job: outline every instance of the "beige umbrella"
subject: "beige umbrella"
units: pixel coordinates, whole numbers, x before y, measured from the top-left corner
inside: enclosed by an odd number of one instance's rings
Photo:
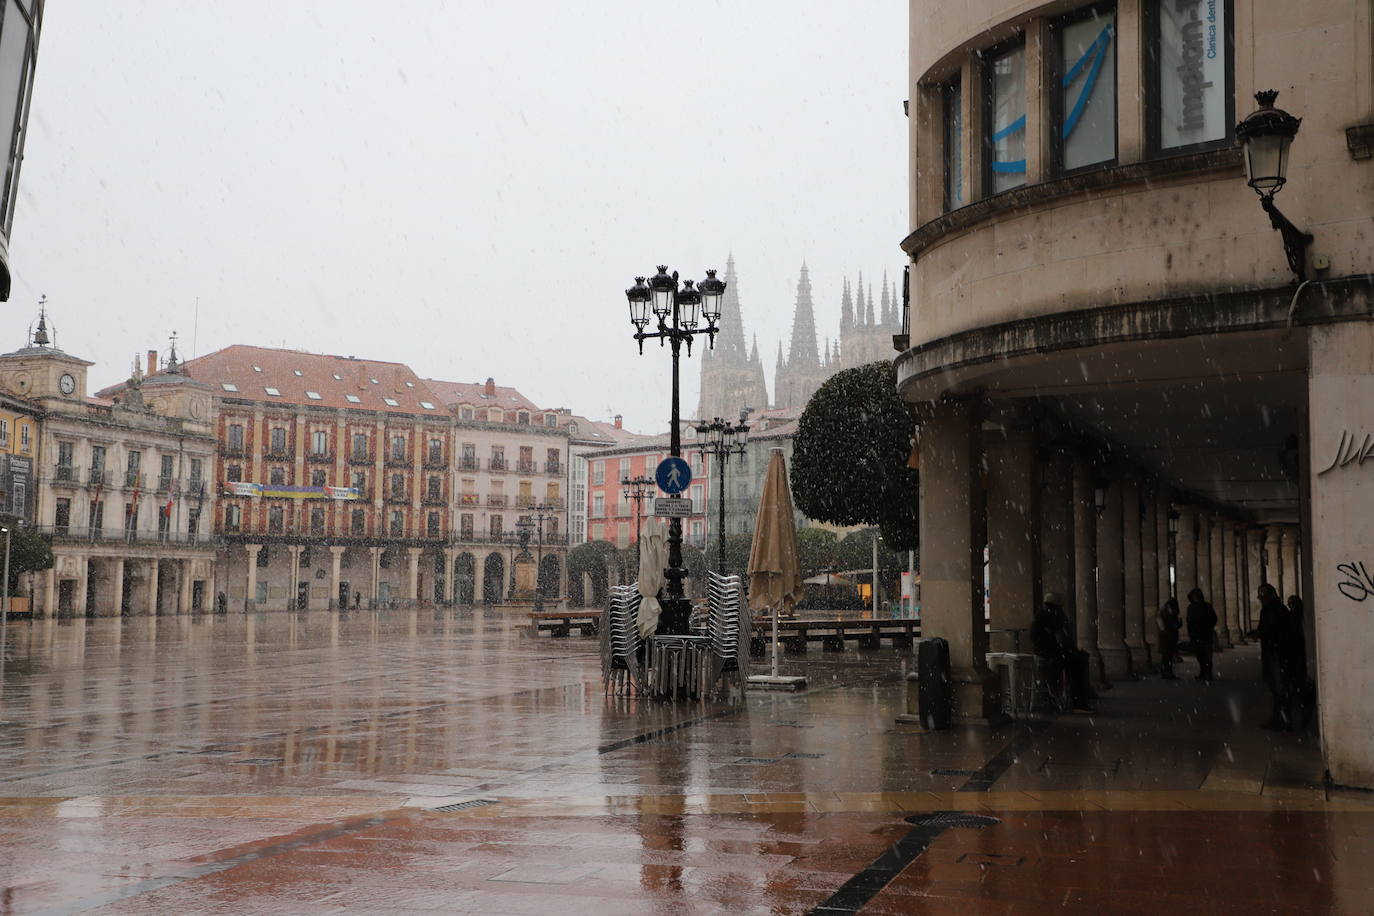
[[[663,520],[656,518],[649,518],[644,523],[639,542],[640,558],[637,583],[641,596],[641,602],[638,613],[638,625],[641,637],[646,639],[656,631],[661,611],[657,596],[665,581],[664,570],[667,564],[666,532]]]
[[[778,679],[778,648],[777,619],[780,611],[794,609],[804,592],[798,557],[794,516],[783,453],[781,447],[773,447],[757,514],[748,568],[749,578],[749,604],[752,611],[759,611],[771,608],[773,612],[773,652],[771,681]]]

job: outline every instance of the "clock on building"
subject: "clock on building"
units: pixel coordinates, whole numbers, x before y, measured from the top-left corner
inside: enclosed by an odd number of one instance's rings
[[[59,387],[62,394],[70,396],[74,393],[76,385],[75,380],[72,375],[68,373],[64,373],[59,380]]]

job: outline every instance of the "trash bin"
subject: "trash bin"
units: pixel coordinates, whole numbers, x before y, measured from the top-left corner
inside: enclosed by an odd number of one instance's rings
[[[951,724],[952,706],[949,644],[944,638],[933,637],[919,640],[917,651],[917,686],[918,712],[922,727],[929,730],[948,728]]]

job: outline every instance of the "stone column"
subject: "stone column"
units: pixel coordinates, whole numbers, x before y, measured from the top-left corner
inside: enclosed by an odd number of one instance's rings
[[[73,611],[74,616],[81,617],[86,616],[86,610],[89,582],[89,560],[82,555],[77,561],[77,574],[74,599],[75,605]]]
[[[258,566],[257,561],[259,553],[263,549],[263,545],[257,544],[245,544],[245,549],[247,560],[247,581],[246,585],[245,606],[246,611],[256,609],[257,577]]]
[[[1223,555],[1227,593],[1227,625],[1233,644],[1241,644],[1245,642],[1241,619],[1241,609],[1244,597],[1236,544],[1238,523],[1228,519],[1223,525],[1222,537]]]
[[[1171,597],[1175,597],[1172,593],[1173,586],[1170,576],[1169,541],[1169,518],[1171,510],[1171,495],[1169,487],[1161,483],[1155,489],[1156,514],[1157,574],[1157,592],[1158,604],[1161,605]]]
[[[1028,634],[1040,600],[1039,568],[1040,552],[1039,510],[1040,496],[1034,430],[1017,426],[992,427],[984,426],[984,443],[987,471],[987,511],[988,573],[992,629],[1021,629],[1021,651],[1030,652]],[[1004,636],[1005,644],[999,642],[995,647],[1010,651],[1016,641]]]
[[[1224,521],[1218,514],[1209,519],[1210,525],[1208,546],[1210,559],[1209,580],[1212,588],[1207,598],[1213,605],[1218,617],[1217,634],[1218,645],[1223,648],[1230,648],[1233,644],[1226,611],[1227,593],[1225,582],[1224,550],[1222,546]]]
[[[331,546],[331,583],[328,607],[334,609],[338,607],[338,598],[341,575],[341,562],[347,547],[339,546]]]
[[[1179,515],[1175,546],[1176,552],[1175,589],[1181,612],[1186,610],[1189,592],[1198,585],[1198,554],[1197,550],[1199,517],[1195,506],[1182,504],[1177,507]]]
[[[978,485],[979,453],[974,405],[968,402],[941,405],[920,427],[920,530],[927,535],[922,542],[923,637],[943,637],[949,642],[956,721],[988,723],[1001,717],[997,681],[985,664],[988,646],[983,597],[983,550],[985,522],[983,495]]]
[[[1141,676],[1148,668],[1148,652],[1145,646],[1143,625],[1144,619],[1142,546],[1142,526],[1139,485],[1133,472],[1126,472],[1121,482],[1121,508],[1123,603],[1123,641],[1128,653],[1131,676]]]
[[[154,558],[147,561],[148,565],[147,604],[147,614],[154,616],[157,612],[157,602],[159,591],[159,569],[160,565],[158,559]]]
[[[1125,642],[1125,615],[1123,527],[1123,490],[1121,478],[1114,473],[1109,480],[1105,500],[1105,506],[1098,519],[1097,536],[1098,581],[1097,586],[1098,618],[1098,645],[1106,676],[1110,679],[1121,679],[1130,676],[1130,658]]]
[[[1075,583],[1075,563],[1073,501],[1073,471],[1071,455],[1056,448],[1041,465],[1042,482],[1040,552],[1042,588],[1045,593],[1054,592],[1060,595],[1064,602],[1064,610],[1071,620],[1076,620],[1077,605]]]
[[[474,553],[473,569],[474,583],[474,605],[482,605],[485,601],[485,557]],[[589,587],[584,593],[589,602],[592,593]],[[610,584],[608,571],[608,589]]]
[[[58,604],[58,590],[56,574],[56,564],[47,569],[44,574],[45,591],[42,616],[51,618],[57,616]]]
[[[418,601],[419,596],[418,589],[419,561],[423,548],[411,547],[408,549],[409,559],[409,572],[407,596],[411,601]]]
[[[1075,454],[1072,459],[1074,574],[1074,588],[1076,608],[1075,624],[1078,648],[1088,652],[1091,660],[1090,667],[1094,680],[1100,684],[1106,682],[1097,643],[1096,540],[1097,518],[1092,464],[1085,455]]]
[[[1286,603],[1289,596],[1296,595],[1301,596],[1301,588],[1298,573],[1298,538],[1299,530],[1297,525],[1282,525],[1281,530],[1281,554],[1283,590],[1280,598]]]
[[[456,549],[448,546],[444,549],[445,577],[445,584],[444,593],[446,603],[453,604],[456,598],[456,576],[455,571]]]
[[[184,614],[190,613],[192,596],[192,575],[191,571],[193,560],[185,559],[177,562],[178,574],[178,601],[177,614]]]
[[[1254,631],[1257,621],[1257,594],[1259,586],[1264,581],[1262,560],[1264,528],[1251,526],[1246,529],[1245,545],[1248,576],[1248,586],[1246,596],[1246,625],[1248,631]]]
[[[1215,605],[1216,600],[1213,591],[1213,583],[1211,571],[1211,517],[1199,510],[1197,517],[1196,566],[1196,587],[1202,591],[1205,600]]]
[[[300,560],[302,545],[289,545],[289,568],[287,590],[287,607],[291,609],[297,609],[297,595],[299,582]]]
[[[1142,596],[1143,614],[1142,627],[1148,666],[1158,659],[1158,638],[1157,617],[1162,600],[1160,596],[1158,570],[1162,553],[1167,561],[1167,545],[1161,550],[1162,542],[1157,539],[1157,503],[1156,492],[1161,486],[1157,481],[1142,489],[1141,510],[1141,542]]]
[[[370,550],[370,561],[371,579],[369,597],[370,602],[375,603],[379,597],[380,571],[380,556],[383,548],[374,546]]]
[[[102,612],[107,615],[120,616],[123,612],[123,585],[125,570],[125,561],[123,557],[116,557],[111,562],[111,574],[110,597],[107,609]]]
[[[1282,526],[1276,525],[1268,525],[1265,530],[1264,548],[1265,554],[1265,582],[1273,586],[1278,593],[1282,596],[1284,586],[1282,572],[1281,539]]]

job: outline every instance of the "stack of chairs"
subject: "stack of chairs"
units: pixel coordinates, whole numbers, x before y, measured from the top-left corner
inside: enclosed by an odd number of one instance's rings
[[[609,603],[601,627],[603,684],[605,692],[625,695],[643,693],[644,673],[640,651],[642,643],[638,626],[638,610],[642,599],[636,583],[611,587]]]
[[[747,675],[748,651],[747,640],[751,635],[742,577],[735,575],[727,576],[710,571],[707,584],[708,610],[707,629],[712,651],[711,683],[728,689],[733,685],[742,691]]]

